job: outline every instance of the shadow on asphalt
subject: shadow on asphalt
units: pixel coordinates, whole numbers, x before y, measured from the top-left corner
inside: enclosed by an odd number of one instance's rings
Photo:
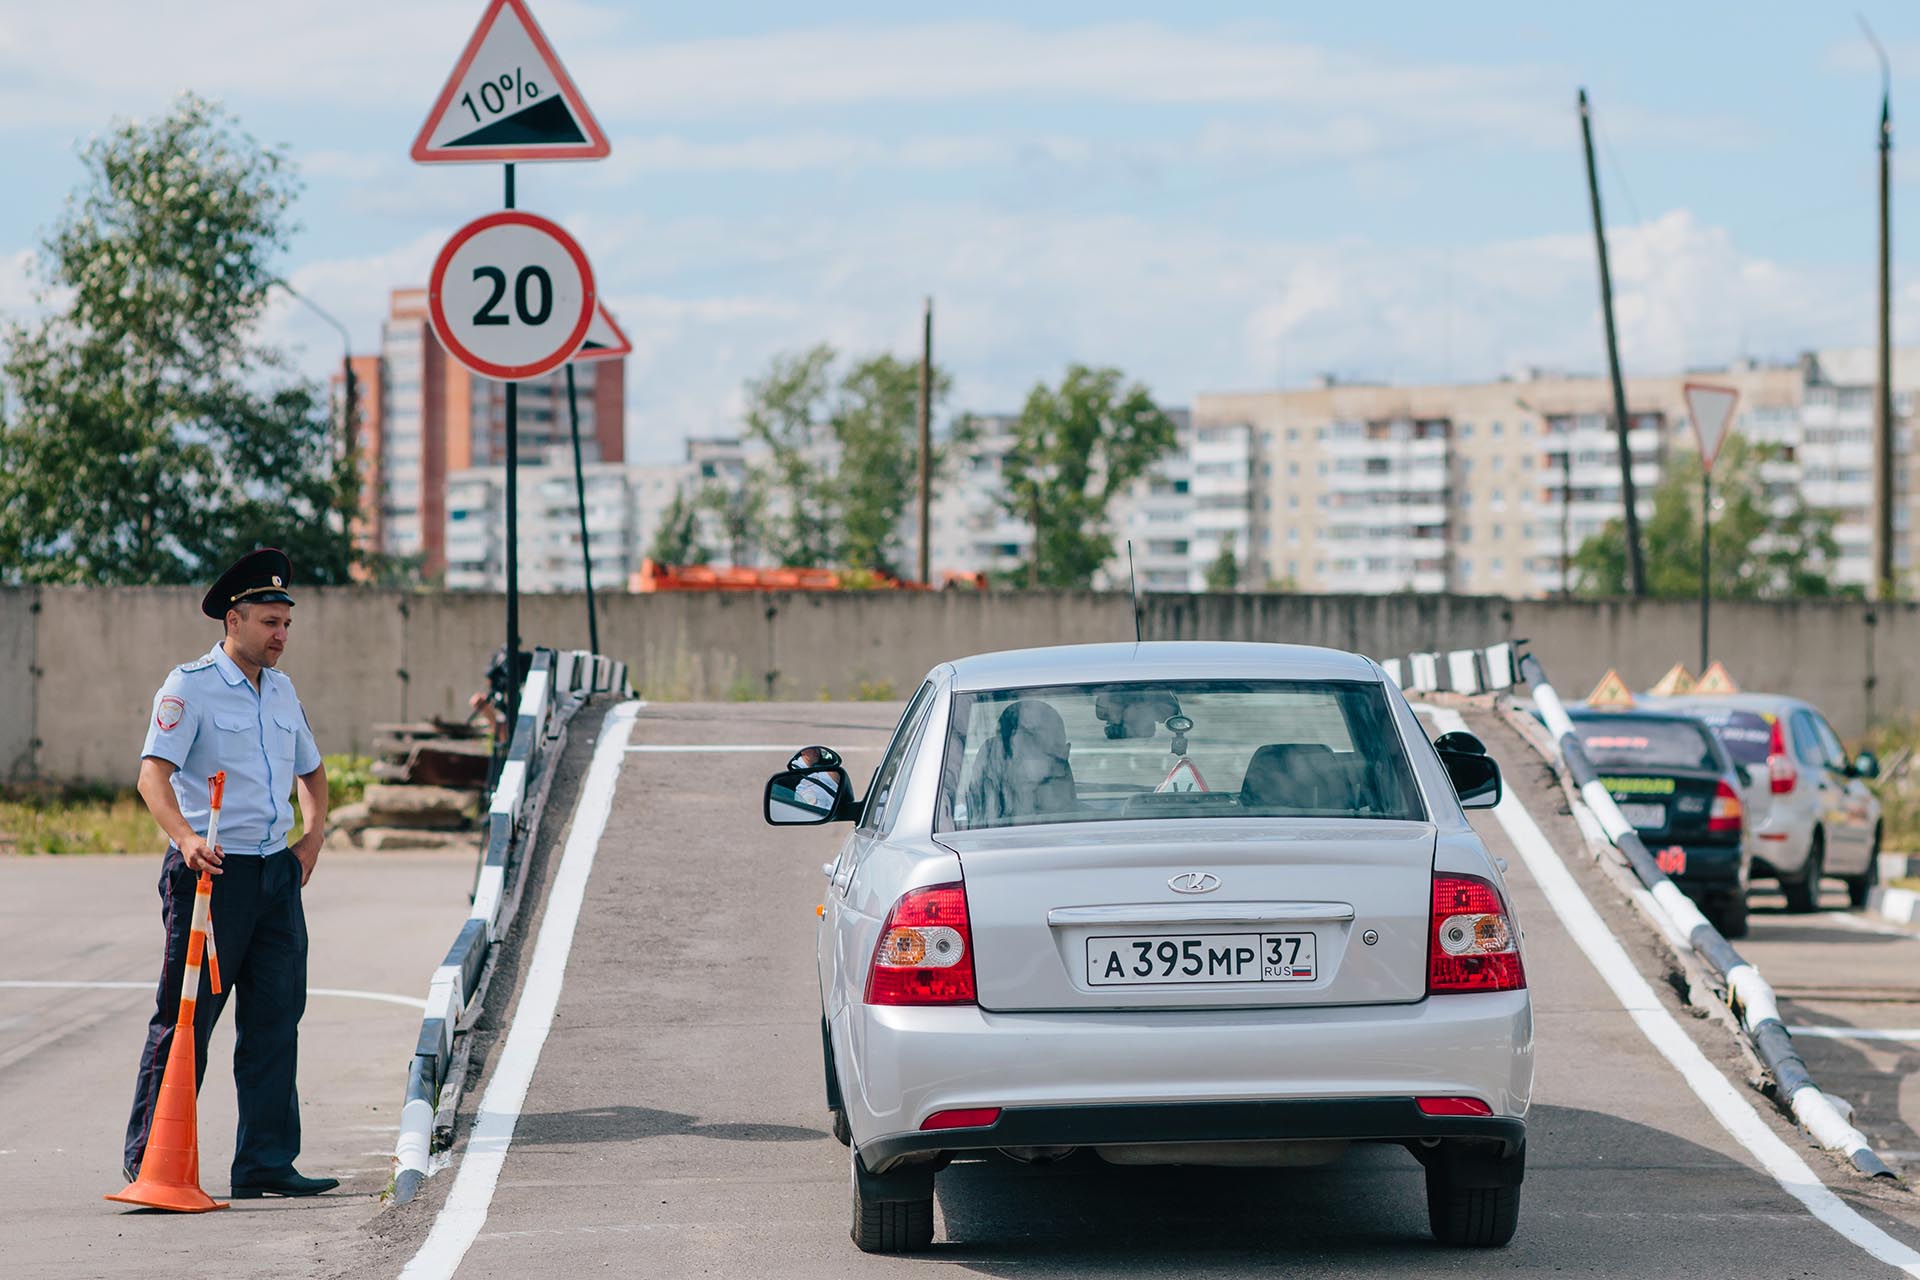
[[[1235,1169],[1112,1166],[1085,1152],[1057,1165],[1023,1166],[998,1155],[953,1163],[935,1183],[946,1230],[922,1259],[994,1276],[1239,1274],[1276,1264],[1355,1264],[1348,1274],[1374,1274],[1397,1263],[1455,1270],[1580,1269],[1604,1257],[1609,1275],[1655,1274],[1699,1247],[1703,1231],[1738,1234],[1764,1260],[1772,1231],[1802,1231],[1790,1201],[1741,1164],[1719,1153],[1663,1131],[1603,1113],[1540,1105],[1530,1119],[1530,1159],[1518,1235],[1507,1249],[1489,1254],[1443,1250],[1428,1234],[1422,1169],[1410,1154],[1393,1145],[1356,1146],[1336,1165],[1317,1169]]]
[[[623,1105],[555,1113],[522,1114],[515,1129],[515,1146],[550,1144],[569,1145],[585,1142],[617,1142],[667,1136],[691,1136],[743,1142],[796,1142],[828,1139],[830,1135],[822,1130],[779,1124],[743,1122],[702,1123],[696,1116],[650,1108]]]

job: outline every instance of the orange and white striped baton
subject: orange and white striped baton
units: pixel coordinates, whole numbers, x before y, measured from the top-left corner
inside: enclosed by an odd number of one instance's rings
[[[220,995],[222,987],[214,935],[210,916],[212,881],[210,873],[202,870],[197,883],[188,954],[188,974],[182,988],[182,1004],[187,1004],[198,991],[199,950],[197,944],[204,938],[212,994]],[[207,842],[210,847],[216,847],[218,823],[223,801],[225,774],[223,770],[208,778],[209,804],[209,826]],[[181,1025],[192,1028],[192,1014],[188,1011],[182,1014]]]

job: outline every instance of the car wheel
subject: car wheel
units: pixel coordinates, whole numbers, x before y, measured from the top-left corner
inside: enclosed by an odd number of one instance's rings
[[[876,1177],[866,1171],[856,1150],[850,1149],[852,1196],[851,1239],[861,1251],[871,1253],[894,1253],[918,1251],[931,1244],[933,1232],[932,1174],[922,1171],[906,1176]]]
[[[1435,1160],[1426,1167],[1426,1184],[1430,1228],[1435,1239],[1442,1244],[1465,1247],[1498,1247],[1506,1245],[1516,1232],[1519,1213],[1521,1186],[1464,1186],[1457,1167],[1445,1160]]]
[[[1824,874],[1824,835],[1816,829],[1801,877],[1792,880],[1782,879],[1780,883],[1785,896],[1788,910],[1797,913],[1819,912],[1820,882]]]
[[[831,1112],[831,1130],[835,1139],[843,1146],[851,1146],[851,1128],[844,1109],[835,1107]]]
[[[1866,868],[1859,876],[1844,878],[1851,906],[1859,910],[1868,906],[1870,895],[1879,882],[1879,871],[1878,864],[1881,840],[1881,829],[1876,827]]]
[[[1744,892],[1737,890],[1720,901],[1713,915],[1713,923],[1724,938],[1731,939],[1742,938],[1748,936],[1748,906]]]

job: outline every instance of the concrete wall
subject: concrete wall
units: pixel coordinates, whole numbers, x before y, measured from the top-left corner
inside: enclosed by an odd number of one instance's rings
[[[903,697],[928,668],[954,655],[1001,648],[1131,638],[1130,601],[1118,594],[943,592],[833,595],[720,593],[610,595],[600,601],[602,648],[629,663],[636,686],[653,699]],[[199,615],[197,588],[0,589],[0,776],[130,780],[155,690],[172,666],[206,652],[219,628]],[[1525,637],[1564,693],[1579,697],[1612,665],[1640,689],[1678,660],[1697,663],[1698,610],[1687,602],[1534,601],[1438,596],[1153,595],[1144,600],[1143,633],[1149,639],[1231,639],[1323,644],[1386,657]],[[340,588],[302,591],[287,660],[324,751],[365,749],[376,722],[464,714],[490,654],[504,642],[503,600],[487,594],[418,594]],[[1744,686],[1796,692],[1821,704],[1842,734],[1857,734],[1871,721],[1920,709],[1920,606],[1808,603],[1715,605],[1714,649]],[[565,648],[588,644],[584,602],[578,595],[523,597],[521,631],[528,643]]]

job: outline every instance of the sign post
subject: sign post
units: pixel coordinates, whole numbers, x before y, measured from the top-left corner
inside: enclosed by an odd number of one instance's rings
[[[583,362],[620,358],[632,352],[632,344],[604,304],[600,303],[581,346],[566,366],[566,379],[583,562],[583,581],[587,601],[590,643],[593,652],[598,653],[597,612],[592,578],[590,537],[584,499],[584,482],[574,366]]]
[[[552,222],[527,214],[515,220],[515,162],[604,159],[611,151],[606,137],[523,0],[491,0],[410,148],[419,163],[503,162],[505,214],[479,219],[456,234],[437,259],[429,293],[434,330],[453,357],[474,373],[505,381],[505,513],[506,659],[511,692],[506,714],[512,717],[523,678],[518,634],[517,381],[552,371],[577,351],[596,310],[591,271],[578,245]]]
[[[1683,386],[1689,415],[1699,445],[1702,468],[1701,581],[1700,613],[1701,627],[1700,662],[1703,670],[1709,665],[1710,561],[1710,475],[1713,464],[1730,428],[1738,398],[1738,389],[1688,382]]]

